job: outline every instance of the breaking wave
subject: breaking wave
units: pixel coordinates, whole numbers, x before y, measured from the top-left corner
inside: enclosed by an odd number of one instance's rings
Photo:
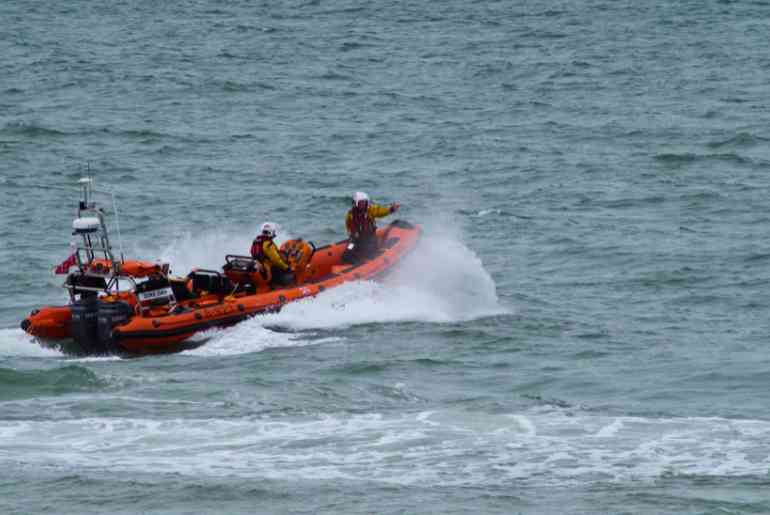
[[[765,476],[770,463],[764,445],[770,435],[770,422],[758,420],[735,420],[719,418],[669,418],[615,417],[542,406],[521,412],[489,414],[448,409],[398,414],[379,413],[349,414],[342,413],[274,419],[251,418],[201,419],[92,418],[56,421],[0,421],[0,432],[8,459],[29,465],[64,469],[79,468],[131,473],[173,473],[198,477],[237,477],[254,479],[374,481],[389,484],[447,486],[531,484],[554,485],[617,482],[652,482],[668,476],[732,477]],[[46,452],[28,452],[44,441]]]

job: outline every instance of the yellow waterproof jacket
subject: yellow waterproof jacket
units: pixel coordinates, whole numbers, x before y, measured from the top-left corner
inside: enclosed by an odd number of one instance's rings
[[[280,254],[276,245],[272,240],[265,240],[262,244],[262,252],[266,259],[263,262],[264,265],[276,267],[283,271],[288,271],[289,267]]]
[[[375,219],[386,216],[392,213],[391,207],[378,205],[379,204],[370,203],[367,210],[367,215],[368,221],[372,228],[372,230],[375,226]],[[354,234],[356,231],[353,220],[353,209],[350,209],[347,214],[346,219],[346,225],[348,233],[351,237],[356,236],[361,236]]]

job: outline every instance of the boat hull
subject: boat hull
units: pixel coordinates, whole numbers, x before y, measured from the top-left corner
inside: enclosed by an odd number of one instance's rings
[[[229,295],[216,298],[207,297],[187,304],[178,313],[155,316],[134,315],[126,322],[114,326],[106,342],[100,348],[110,353],[129,355],[158,354],[176,352],[200,345],[189,339],[195,334],[212,328],[231,326],[256,315],[278,311],[288,303],[318,295],[326,290],[349,282],[363,280],[378,280],[393,270],[416,246],[422,234],[421,227],[397,220],[377,232],[381,250],[374,256],[355,264],[343,264],[348,241],[342,241],[316,249],[305,270],[305,281],[298,285],[252,294]],[[22,322],[22,329],[42,340],[60,340],[73,338],[72,306],[57,306],[38,309]],[[75,353],[89,353],[84,346]]]

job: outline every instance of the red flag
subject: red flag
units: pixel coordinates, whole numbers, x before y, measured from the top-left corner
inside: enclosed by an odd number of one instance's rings
[[[67,274],[70,267],[77,264],[77,257],[75,253],[74,253],[66,259],[60,264],[55,268],[55,274]]]

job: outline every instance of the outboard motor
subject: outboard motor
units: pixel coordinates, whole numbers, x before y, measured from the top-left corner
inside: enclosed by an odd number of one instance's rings
[[[71,303],[71,313],[72,333],[75,344],[76,351],[81,354],[91,354],[99,351],[99,341],[97,331],[97,314],[99,302],[96,296],[86,296]]]
[[[105,302],[103,301],[98,303],[98,316],[97,329],[99,342],[103,349],[103,352],[114,354],[118,354],[120,350],[116,344],[115,340],[112,335],[112,331],[115,326],[124,324],[130,320],[133,314],[133,310],[130,304],[122,301],[112,302]]]

